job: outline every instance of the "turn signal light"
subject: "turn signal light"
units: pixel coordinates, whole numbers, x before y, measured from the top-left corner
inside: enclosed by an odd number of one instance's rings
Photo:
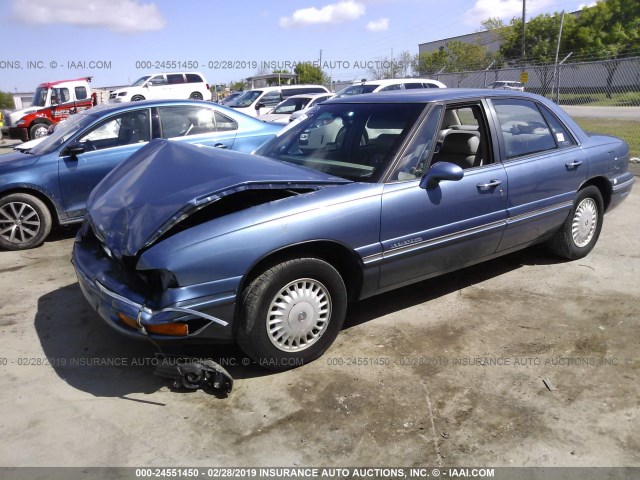
[[[145,328],[148,332],[160,335],[182,336],[186,336],[188,333],[188,327],[186,323],[168,323],[170,324],[145,325]]]
[[[147,325],[143,325],[147,332],[159,335],[182,336],[188,335],[188,325],[185,323],[167,323],[169,324]],[[138,325],[136,320],[121,313],[118,313],[117,316],[126,326],[138,330]]]
[[[136,320],[121,313],[117,313],[117,317],[127,326],[129,327],[137,330],[138,328]]]

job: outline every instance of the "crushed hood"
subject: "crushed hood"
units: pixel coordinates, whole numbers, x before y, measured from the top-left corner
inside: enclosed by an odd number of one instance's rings
[[[142,249],[151,244],[174,225],[199,209],[227,195],[244,190],[256,188],[296,188],[351,183],[347,180],[268,158],[208,147],[197,146],[157,139],[140,149],[110,173],[92,192],[87,205],[89,221],[96,235],[111,251],[115,257],[134,256]]]

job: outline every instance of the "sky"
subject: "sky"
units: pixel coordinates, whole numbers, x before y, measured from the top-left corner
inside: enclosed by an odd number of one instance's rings
[[[491,16],[507,20],[522,14],[522,0],[280,0],[276,2],[193,0],[3,0],[0,12],[0,35],[4,40],[0,55],[0,91],[31,92],[42,82],[92,76],[94,87],[126,86],[145,74],[166,71],[200,71],[210,84],[227,83],[276,69],[292,69],[296,62],[319,62],[325,72],[335,81],[351,81],[371,76],[367,67],[385,59],[396,58],[404,50],[415,56],[419,44],[482,30],[481,22]],[[526,0],[527,19],[542,13],[579,10],[586,2],[578,0]]]

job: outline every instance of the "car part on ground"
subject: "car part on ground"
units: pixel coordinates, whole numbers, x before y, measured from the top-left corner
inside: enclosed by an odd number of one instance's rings
[[[211,390],[227,395],[231,393],[233,385],[233,380],[229,373],[221,366],[212,360],[208,359],[189,358],[179,357],[174,355],[158,354],[156,358],[154,374],[164,378],[174,379],[172,386],[175,389],[198,390],[196,389]]]

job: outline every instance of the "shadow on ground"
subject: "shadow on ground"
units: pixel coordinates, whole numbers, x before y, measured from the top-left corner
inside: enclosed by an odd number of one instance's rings
[[[49,292],[38,299],[35,327],[44,352],[57,374],[71,386],[96,396],[119,397],[137,393],[151,393],[171,383],[167,380],[153,375],[155,354],[160,350],[150,343],[123,337],[108,327],[87,303],[77,283]],[[418,283],[359,302],[350,305],[344,327],[348,329],[385,315],[423,303],[517,269],[524,265],[552,264],[559,261],[538,247]],[[171,349],[168,353],[212,359],[224,365],[234,379],[251,378],[272,374],[271,372],[249,363],[247,357],[234,345],[194,346]]]

